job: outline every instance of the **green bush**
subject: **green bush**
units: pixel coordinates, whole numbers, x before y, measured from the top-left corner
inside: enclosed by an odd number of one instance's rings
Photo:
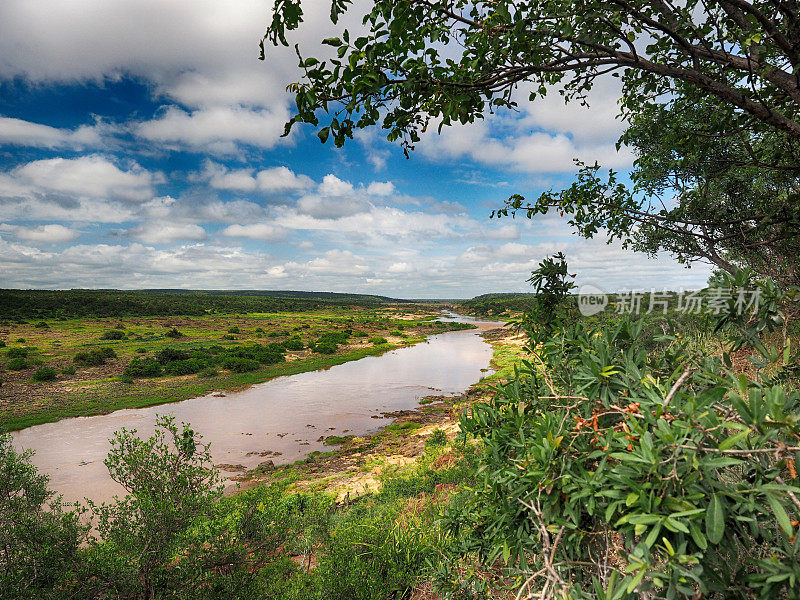
[[[156,353],[155,356],[156,360],[163,365],[173,361],[182,361],[188,359],[190,355],[189,351],[172,348],[164,348]]]
[[[31,451],[20,453],[13,448],[11,435],[0,433],[0,529],[3,549],[0,572],[0,591],[3,598],[14,599],[56,598],[56,591],[65,589],[74,575],[80,555],[80,545],[85,538],[86,528],[80,525],[79,513],[62,511],[60,499],[48,487],[48,476],[39,473],[30,462]]]
[[[22,337],[15,339],[16,343],[25,343],[26,341],[26,339]]]
[[[178,338],[184,337],[184,334],[179,331],[175,328],[173,326],[165,335],[166,337],[173,338],[177,339]]]
[[[234,357],[236,356],[230,356],[223,359],[222,364],[222,368],[238,373],[251,372],[259,369],[260,365],[258,361],[253,359]]]
[[[14,358],[7,362],[6,367],[8,370],[15,371],[23,370],[28,368],[28,363],[26,359],[21,357],[17,357],[19,358]]]
[[[126,337],[124,332],[117,329],[113,329],[115,330],[110,330],[105,332],[100,336],[100,340],[121,340]]]
[[[374,336],[376,337],[371,337],[368,339],[369,343],[370,343],[376,346],[386,344],[388,344],[388,340],[385,338],[381,336]]]
[[[322,354],[330,355],[336,353],[338,347],[337,343],[333,340],[327,339],[328,340],[319,341],[313,345],[313,351]]]
[[[173,361],[168,363],[164,366],[164,370],[167,374],[174,375],[184,375],[197,373],[207,367],[208,363],[200,358],[189,358],[191,359]]]
[[[99,366],[105,364],[106,360],[117,358],[117,356],[113,349],[109,348],[101,348],[99,349],[94,349],[88,352],[84,351],[77,353],[73,359],[74,363],[84,366]]]
[[[234,335],[226,334],[222,336],[221,335],[221,339],[226,340],[234,340],[236,339]]]
[[[299,351],[303,349],[304,345],[300,336],[296,335],[286,339],[282,342],[282,346],[287,350]]]
[[[40,321],[36,323],[34,327],[36,328],[43,329],[49,329],[49,326],[47,322],[43,321]]]
[[[240,332],[240,330],[238,326],[235,326],[231,327],[226,331],[230,334],[239,334]]]
[[[5,348],[7,344],[6,343],[5,341],[1,340],[0,341],[0,348]]]
[[[64,366],[61,370],[61,373],[65,375],[75,375],[76,371],[76,369],[74,365],[66,365],[68,366]]]
[[[17,358],[27,358],[31,349],[23,347],[24,348],[10,348],[6,353],[6,357],[10,359]]]
[[[446,433],[442,430],[437,428],[428,437],[425,442],[427,447],[442,446],[447,444],[448,440]]]
[[[199,372],[200,377],[204,378],[217,377],[218,373],[217,369],[213,367],[207,367]]]
[[[124,371],[123,374],[129,378],[152,377],[156,377],[162,375],[162,366],[155,358],[149,357],[140,358],[134,357]]]
[[[57,374],[55,369],[49,366],[43,366],[34,372],[32,376],[32,381],[41,382],[52,381],[56,379]]]
[[[462,432],[481,441],[485,451],[474,473],[477,483],[461,505],[445,516],[453,554],[437,575],[440,587],[449,594],[479,593],[490,584],[477,578],[464,578],[459,570],[476,559],[486,567],[500,559],[527,584],[519,596],[549,586],[554,597],[613,599],[664,598],[787,598],[800,596],[797,529],[800,513],[793,486],[783,478],[793,475],[798,450],[796,418],[800,411],[800,392],[771,383],[764,375],[793,360],[789,344],[769,348],[755,335],[783,325],[780,294],[766,282],[736,280],[736,289],[758,286],[762,292],[760,314],[744,318],[731,348],[750,343],[764,372],[756,380],[734,373],[718,358],[693,351],[682,336],[672,333],[675,323],[665,323],[649,352],[641,348],[645,320],[588,321],[577,319],[569,301],[566,263],[546,260],[532,278],[538,286],[537,308],[521,322],[528,333],[532,361],[523,361],[515,378],[498,388],[491,401],[476,403],[461,419]],[[734,294],[721,326],[735,319]]]

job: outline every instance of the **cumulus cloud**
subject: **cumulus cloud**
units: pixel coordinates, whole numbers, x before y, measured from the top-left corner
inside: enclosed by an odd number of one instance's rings
[[[394,185],[390,180],[385,182],[374,182],[370,183],[366,190],[368,194],[376,196],[380,196],[384,197],[393,195],[397,191]]]
[[[0,195],[9,196],[20,195],[29,196],[34,193],[54,193],[74,196],[80,198],[100,198],[139,202],[151,199],[155,184],[163,182],[163,176],[149,172],[133,161],[121,167],[102,155],[90,155],[71,159],[65,158],[44,159],[31,162],[15,167],[5,179],[10,180],[9,187],[16,185],[17,189],[10,189],[0,182]]]
[[[128,231],[129,235],[138,240],[150,244],[167,244],[179,241],[198,241],[206,238],[206,232],[203,227],[193,224],[170,224],[153,222],[149,222],[141,225]]]
[[[254,224],[242,225],[237,224],[229,226],[222,231],[223,235],[231,237],[238,237],[261,240],[276,241],[285,239],[287,233],[285,228],[266,223],[252,223]]]
[[[235,154],[240,143],[266,149],[274,147],[280,139],[283,125],[290,116],[284,106],[272,110],[247,108],[239,106],[219,106],[199,109],[189,112],[183,110],[175,106],[170,106],[160,115],[154,119],[136,124],[133,128],[135,134],[149,141],[160,142],[178,147],[187,146],[193,149],[222,155]]]
[[[53,149],[62,147],[75,148],[98,147],[102,145],[104,134],[110,133],[111,128],[101,124],[81,126],[75,129],[62,129],[20,119],[0,116],[0,145],[13,145]]]
[[[80,231],[58,224],[50,224],[23,226],[22,225],[0,224],[0,232],[9,233],[19,239],[29,241],[41,243],[64,243],[73,241],[81,235]]]
[[[231,169],[221,164],[210,161],[206,161],[202,172],[194,176],[194,180],[207,182],[212,188],[241,192],[251,192],[258,191],[270,194],[282,192],[297,192],[311,187],[314,183],[308,176],[301,174],[296,174],[285,166],[274,167],[263,169],[257,172],[252,168]]]

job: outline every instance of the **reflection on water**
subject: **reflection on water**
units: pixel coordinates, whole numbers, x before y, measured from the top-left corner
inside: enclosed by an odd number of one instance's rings
[[[151,435],[156,414],[173,413],[178,421],[188,422],[210,442],[214,462],[253,468],[265,460],[262,453],[279,452],[279,456],[269,456],[276,464],[292,462],[316,450],[328,449],[318,440],[321,436],[368,433],[388,423],[380,413],[416,407],[420,398],[432,394],[458,394],[479,379],[488,365],[493,351],[473,330],[434,335],[425,343],[321,370],[278,378],[223,397],[210,395],[170,404],[141,409],[120,410],[107,415],[73,418],[32,427],[13,433],[16,448],[36,450],[32,462],[51,477],[51,487],[64,495],[65,500],[72,501],[89,497],[99,502],[124,491],[110,479],[103,461],[109,449],[108,439],[120,428],[136,429],[142,437]]]

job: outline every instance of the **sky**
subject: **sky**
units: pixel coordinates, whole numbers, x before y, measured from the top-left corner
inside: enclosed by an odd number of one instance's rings
[[[703,286],[711,270],[702,264],[688,270],[666,255],[653,259],[607,244],[602,237],[588,241],[573,234],[561,217],[489,219],[489,214],[515,192],[531,198],[571,182],[575,157],[626,172],[634,158],[628,150],[614,148],[624,124],[617,120],[617,88],[605,80],[591,93],[589,108],[563,104],[557,93],[470,125],[445,128],[441,136],[431,127],[409,158],[378,129],[364,130],[343,149],[321,144],[310,126],[297,126],[287,139],[280,136],[294,106],[285,85],[300,78],[293,48],[268,49],[267,61],[258,61],[258,45],[270,16],[271,0],[3,0],[0,4],[0,288],[163,288],[308,290],[367,293],[406,298],[464,298],[488,292],[531,291],[525,281],[542,258],[563,250],[578,284],[609,291],[636,289],[694,289]],[[289,39],[313,56],[320,40],[337,32],[328,21],[328,1],[305,1],[306,24]]]

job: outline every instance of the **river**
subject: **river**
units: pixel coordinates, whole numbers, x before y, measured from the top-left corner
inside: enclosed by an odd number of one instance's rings
[[[372,433],[390,421],[382,413],[418,407],[420,399],[431,394],[454,395],[461,393],[487,373],[493,349],[479,336],[480,331],[501,325],[448,314],[453,319],[475,322],[479,329],[451,332],[430,336],[426,342],[322,370],[281,377],[226,395],[212,394],[179,402],[138,409],[119,410],[105,415],[72,418],[35,426],[12,433],[15,448],[35,450],[32,463],[50,477],[50,486],[70,502],[90,498],[95,501],[106,501],[125,491],[110,478],[103,462],[110,447],[109,438],[120,428],[136,429],[139,435],[145,437],[152,434],[156,415],[172,413],[178,422],[186,421],[210,443],[214,464],[242,465],[249,469],[266,460],[282,465],[305,457],[315,450],[330,450],[319,439],[323,436]],[[238,473],[224,472],[229,477]]]

